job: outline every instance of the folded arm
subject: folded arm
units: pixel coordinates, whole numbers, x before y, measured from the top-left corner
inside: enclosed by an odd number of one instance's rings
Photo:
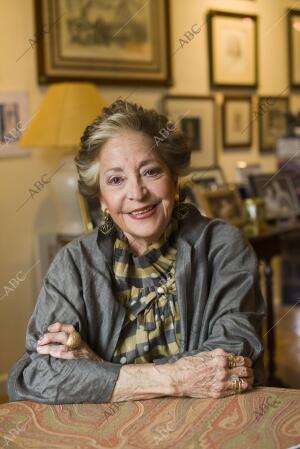
[[[21,358],[10,370],[8,381],[8,393],[10,401],[27,400],[52,404],[69,403],[96,403],[109,402],[120,371],[121,365],[108,362],[81,358],[69,360],[60,358],[47,354],[38,354],[37,349],[38,338],[48,332],[48,326],[58,321],[73,325],[85,341],[87,337],[87,322],[85,314],[85,307],[82,294],[81,278],[75,263],[64,248],[56,257],[51,265],[45,278],[32,316],[28,324],[26,336],[26,351]]]

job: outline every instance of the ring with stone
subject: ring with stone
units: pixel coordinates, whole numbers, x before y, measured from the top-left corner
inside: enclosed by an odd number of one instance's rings
[[[80,334],[76,331],[73,331],[69,333],[66,345],[68,348],[68,350],[72,350],[77,349],[81,346],[81,342],[82,342]]]

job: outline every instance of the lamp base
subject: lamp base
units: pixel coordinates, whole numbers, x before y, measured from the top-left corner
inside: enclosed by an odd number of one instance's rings
[[[80,206],[78,200],[78,175],[75,164],[73,160],[74,154],[66,157],[62,160],[61,168],[56,172],[50,185],[51,193],[51,197],[57,217],[57,223],[56,227],[57,233],[61,235],[76,236],[83,234],[85,231],[80,212]]]

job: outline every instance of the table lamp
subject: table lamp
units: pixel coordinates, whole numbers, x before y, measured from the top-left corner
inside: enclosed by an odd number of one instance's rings
[[[51,195],[57,215],[57,233],[63,235],[78,235],[84,232],[84,228],[81,217],[78,196],[77,182],[78,176],[74,161],[75,151],[78,147],[85,127],[89,124],[100,114],[102,109],[106,104],[93,84],[77,82],[71,83],[66,82],[51,85],[37,113],[30,123],[19,141],[18,146],[26,148],[48,148],[52,151],[62,150],[68,155],[62,161],[61,166],[53,176],[50,183]]]

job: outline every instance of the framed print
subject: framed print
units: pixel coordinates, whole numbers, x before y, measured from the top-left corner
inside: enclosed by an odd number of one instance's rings
[[[78,191],[78,198],[80,209],[81,216],[84,227],[86,232],[90,232],[98,226],[103,223],[103,215],[100,203],[98,198],[84,198]]]
[[[168,0],[133,0],[126,2],[122,0],[116,0],[112,2],[101,0],[88,1],[84,0],[35,0],[35,11],[36,25],[35,42],[37,46],[38,68],[38,78],[40,84],[70,80],[77,81],[89,81],[99,84],[111,84],[158,85],[171,85],[169,31]]]
[[[262,167],[260,163],[247,163],[244,161],[239,161],[236,165],[236,181],[237,183],[242,185],[249,186],[249,177],[252,175],[261,174],[262,172]]]
[[[22,134],[30,120],[28,117],[28,94],[24,91],[0,91],[0,158],[26,157],[30,154],[30,150],[22,149],[17,147],[17,144]]]
[[[272,97],[259,97],[258,115],[259,125],[259,140],[260,152],[265,153],[270,153],[275,152],[278,139],[286,135],[287,133],[287,116],[289,109],[289,101],[288,97]]]
[[[249,177],[254,195],[264,199],[266,211],[266,218],[269,220],[289,218],[292,218],[300,214],[300,210],[299,201],[297,195],[296,190],[289,173],[282,171],[275,174],[268,174],[254,175]]]
[[[227,88],[225,87],[256,88],[258,84],[257,53],[257,16],[253,15],[237,14],[219,11],[210,11],[208,14],[208,39],[210,67],[210,81],[212,87]]]
[[[232,185],[212,191],[207,190],[200,192],[199,196],[201,206],[207,216],[215,218],[219,218],[237,226],[242,226],[245,222],[245,214],[243,204],[239,193],[235,186]]]
[[[199,185],[199,184],[206,189],[215,189],[226,184],[224,174],[220,166],[216,166],[214,167],[191,167],[190,172],[187,176],[183,178],[183,181],[189,182],[192,186]]]
[[[289,10],[288,15],[288,31],[289,53],[289,70],[290,84],[291,88],[300,88],[300,11]]]
[[[187,143],[192,152],[192,164],[194,159],[197,159],[197,166],[200,160],[203,166],[215,165],[216,161],[215,134],[215,101],[213,96],[195,96],[173,95],[168,95],[163,98],[163,111],[176,125],[186,137]]]
[[[225,96],[223,104],[222,114],[223,132],[223,148],[232,148],[251,147],[252,143],[252,122],[251,118],[252,112],[252,105],[251,96],[239,97],[231,96]]]

